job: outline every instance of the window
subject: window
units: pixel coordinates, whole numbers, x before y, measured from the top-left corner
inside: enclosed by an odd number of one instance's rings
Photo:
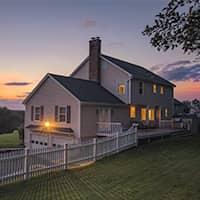
[[[155,113],[154,109],[149,109],[148,112],[148,117],[150,121],[154,121],[155,119]]]
[[[40,107],[36,107],[35,110],[35,120],[40,120],[41,115],[41,111]]]
[[[33,115],[34,117],[34,119],[37,121],[43,121],[44,111],[44,107],[42,106],[35,107],[35,110],[34,108],[32,105],[31,110],[31,120],[33,120]],[[35,111],[35,114],[34,112]]]
[[[165,108],[164,113],[165,117],[168,117],[168,110],[169,109]]]
[[[162,85],[160,88],[160,94],[164,94],[164,87]]]
[[[130,118],[135,118],[136,116],[136,107],[135,106],[131,106],[130,109]]]
[[[143,82],[139,82],[139,94],[143,94],[144,92],[144,83]]]
[[[157,85],[155,84],[153,84],[153,93],[156,93],[157,91]]]
[[[66,108],[64,107],[60,107],[59,110],[59,122],[65,122],[66,120]]]
[[[124,84],[119,84],[118,87],[118,92],[120,95],[124,95],[125,93],[126,88]]]
[[[55,121],[58,122],[64,122],[71,123],[71,106],[69,105],[67,105],[67,107],[62,106],[62,107],[55,106]]]
[[[141,120],[144,121],[146,120],[146,112],[147,112],[146,108],[141,108]]]

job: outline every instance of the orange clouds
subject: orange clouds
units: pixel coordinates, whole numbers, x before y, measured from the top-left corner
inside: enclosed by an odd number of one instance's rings
[[[0,99],[19,99],[24,98],[27,94],[27,92],[31,91],[33,87],[33,85],[31,84],[12,84],[6,84],[8,85],[4,84],[10,82],[20,83],[24,82],[24,78],[14,75],[5,75],[1,77],[0,88]],[[31,82],[32,81],[27,81],[27,83]]]

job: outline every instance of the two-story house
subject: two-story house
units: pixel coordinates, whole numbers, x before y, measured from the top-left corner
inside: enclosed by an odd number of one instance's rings
[[[97,38],[92,38],[89,42],[89,55],[75,70],[69,77],[52,74],[47,74],[24,101],[26,107],[25,118],[25,144],[29,147],[38,147],[63,145],[65,143],[74,143],[82,139],[90,137],[95,137],[104,130],[119,128],[127,128],[135,121],[146,126],[159,126],[159,121],[167,119],[171,119],[173,112],[173,89],[175,85],[146,69],[140,66],[129,63],[116,58],[101,54],[101,41],[98,36]]]

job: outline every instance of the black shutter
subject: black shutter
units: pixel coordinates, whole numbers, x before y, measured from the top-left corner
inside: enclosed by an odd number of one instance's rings
[[[44,117],[44,106],[41,106],[40,109],[40,120],[43,121]]]
[[[71,123],[71,106],[69,104],[67,107],[67,123]]]
[[[34,106],[31,106],[31,121],[35,120],[34,119]]]
[[[58,106],[55,106],[55,122],[58,122]]]

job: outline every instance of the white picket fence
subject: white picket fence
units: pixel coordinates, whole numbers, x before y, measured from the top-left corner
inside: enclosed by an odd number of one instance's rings
[[[93,161],[95,161],[130,148],[136,146],[138,141],[137,134],[137,126],[133,126],[125,132],[117,133],[111,137],[99,138],[95,138],[83,143],[78,144],[68,145],[67,144],[63,147],[52,148],[36,149],[24,149],[14,153],[10,153],[0,154],[0,185],[11,183],[22,180],[26,180],[31,177],[37,176],[42,174],[58,170],[67,169],[74,166]]]

